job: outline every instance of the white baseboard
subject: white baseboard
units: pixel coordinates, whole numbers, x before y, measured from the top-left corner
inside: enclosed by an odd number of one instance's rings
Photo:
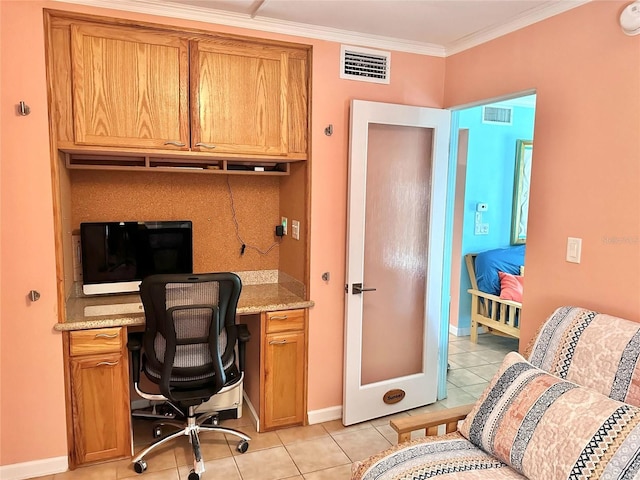
[[[68,456],[62,456],[16,464],[0,466],[0,478],[3,480],[21,480],[66,472],[68,469]]]
[[[252,422],[258,432],[260,431],[259,426],[259,417],[256,410],[255,409],[245,391],[243,394],[244,401],[250,413],[251,419]]]
[[[459,328],[455,326],[450,324],[449,327],[449,333],[455,336],[470,336],[471,332],[471,327],[463,327]],[[482,326],[478,328],[478,334],[483,334],[487,332],[486,328]]]
[[[342,405],[321,409],[308,412],[308,421],[310,425],[341,419],[342,419]]]
[[[450,324],[449,327],[449,333],[455,336],[469,336],[471,331],[471,327],[463,327],[459,328],[455,326]]]

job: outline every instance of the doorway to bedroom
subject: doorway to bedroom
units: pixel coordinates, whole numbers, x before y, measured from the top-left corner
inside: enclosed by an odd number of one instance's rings
[[[523,286],[524,262],[528,214],[528,188],[533,149],[536,95],[532,94],[504,101],[479,105],[454,111],[451,131],[458,133],[458,146],[452,243],[447,388],[449,396],[463,396],[467,393],[475,393],[492,375],[490,371],[497,358],[510,350],[518,350],[518,338],[481,334],[477,343],[470,342],[472,297],[466,290],[473,288],[465,255],[504,249],[515,266],[505,268],[508,274],[521,278],[509,279]],[[500,296],[500,280],[496,270],[491,281],[491,293]]]

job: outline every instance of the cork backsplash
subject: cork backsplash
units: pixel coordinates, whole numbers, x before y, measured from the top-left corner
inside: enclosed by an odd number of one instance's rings
[[[191,220],[193,225],[194,272],[264,270],[279,269],[279,246],[275,247],[265,256],[248,246],[255,246],[264,252],[277,241],[273,230],[279,222],[279,177],[215,175],[180,173],[115,172],[74,170],[71,174],[71,225],[74,230],[78,230],[81,222],[102,221],[136,221]],[[244,255],[240,256],[241,242],[237,239],[231,208],[227,179],[231,186],[240,236],[247,245]]]

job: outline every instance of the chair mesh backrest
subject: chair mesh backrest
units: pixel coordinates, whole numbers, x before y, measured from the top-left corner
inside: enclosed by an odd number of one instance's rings
[[[162,374],[171,371],[169,381],[172,386],[182,386],[196,382],[206,382],[214,377],[214,363],[217,359],[214,348],[216,336],[218,349],[225,370],[235,363],[234,349],[236,340],[235,330],[230,334],[226,327],[235,323],[235,310],[241,286],[239,279],[235,274],[221,273],[198,275],[157,275],[145,278],[141,286],[141,296],[145,307],[146,321],[144,345],[146,359],[144,370],[151,379],[162,385]],[[217,336],[212,328],[219,315],[219,327]],[[166,362],[171,362],[168,369]]]
[[[192,341],[196,342],[177,346],[173,365],[178,368],[195,367],[210,364],[212,360],[208,342],[209,331],[212,321],[211,310],[203,308],[183,310],[175,310],[171,316],[174,330],[178,341]],[[204,282],[202,283],[169,283],[165,285],[166,308],[168,311],[171,307],[191,305],[218,305],[218,282]],[[158,331],[154,341],[154,348],[156,356],[161,362],[165,355],[166,341],[162,333]],[[226,330],[222,323],[219,333],[218,346],[220,352],[225,352],[227,344]],[[205,340],[197,342],[198,338]]]

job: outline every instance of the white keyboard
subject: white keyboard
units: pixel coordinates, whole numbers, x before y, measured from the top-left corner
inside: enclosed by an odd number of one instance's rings
[[[141,302],[134,303],[113,304],[105,305],[100,305],[86,306],[84,309],[84,316],[89,317],[111,315],[117,315],[139,313],[144,313],[143,307]]]

